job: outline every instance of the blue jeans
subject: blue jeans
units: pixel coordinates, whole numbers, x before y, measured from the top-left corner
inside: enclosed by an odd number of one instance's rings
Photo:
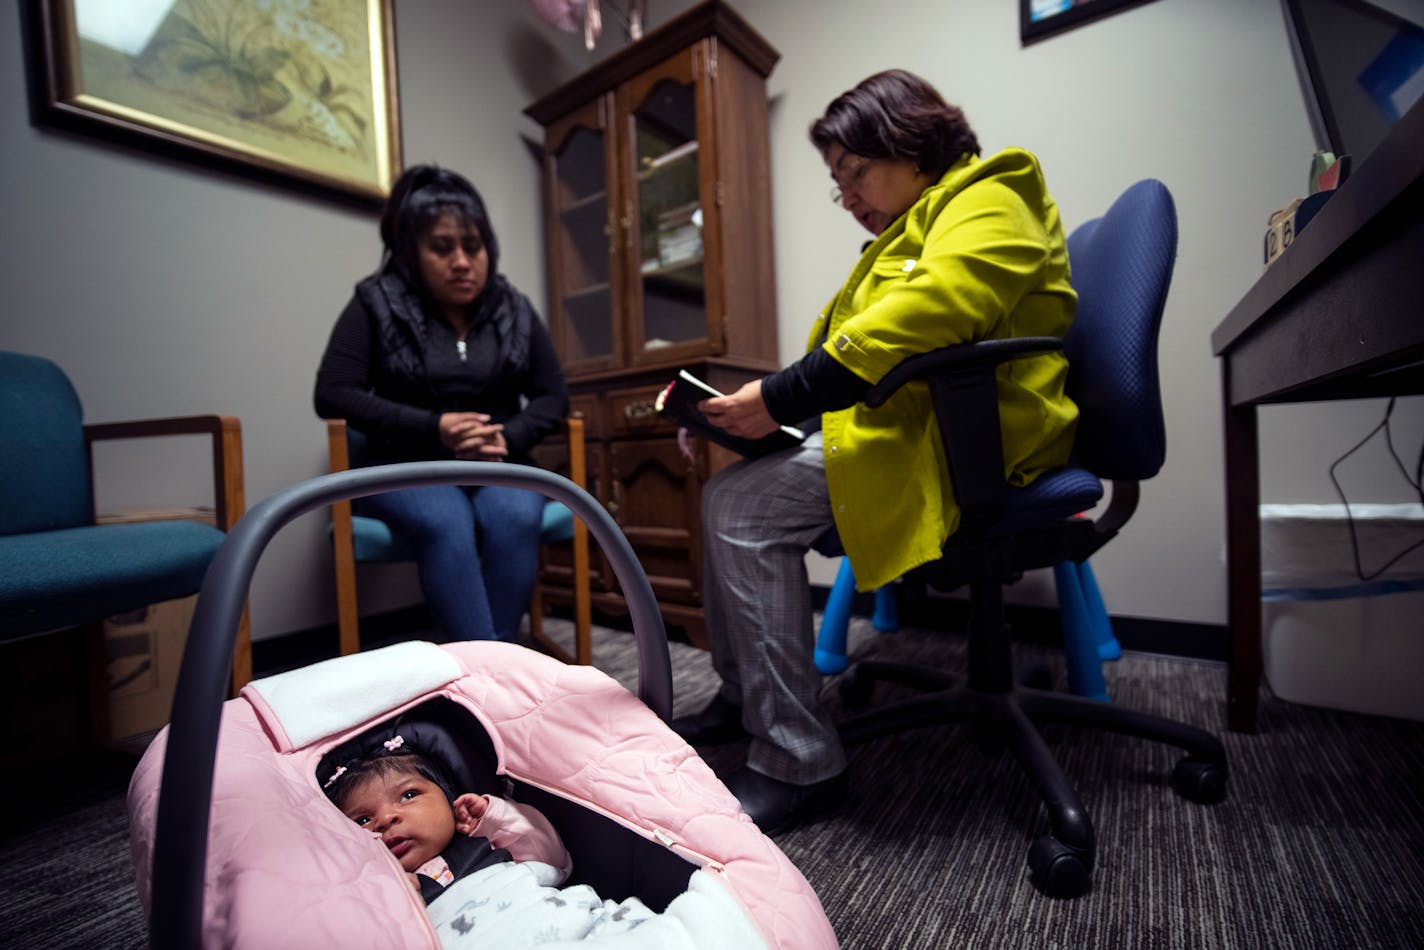
[[[384,520],[396,536],[415,551],[421,588],[437,623],[450,640],[514,639],[529,603],[536,575],[544,496],[536,492],[499,486],[462,486],[440,485],[407,489],[357,499],[353,506],[360,514]]]

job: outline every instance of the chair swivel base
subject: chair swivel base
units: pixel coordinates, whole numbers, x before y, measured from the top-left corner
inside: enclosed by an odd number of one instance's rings
[[[1088,891],[1095,860],[1095,836],[1090,819],[1076,791],[1037,730],[1035,723],[1054,723],[1088,727],[1172,744],[1188,752],[1173,771],[1172,785],[1185,799],[1204,804],[1220,803],[1226,796],[1227,764],[1222,743],[1206,731],[1164,718],[1071,695],[1021,688],[999,691],[976,688],[947,673],[924,667],[864,660],[853,668],[839,687],[846,707],[865,705],[875,681],[882,680],[925,690],[924,694],[850,717],[839,724],[841,738],[848,746],[920,726],[965,722],[1010,751],[1043,800],[1048,813],[1050,831],[1034,840],[1027,857],[1034,884],[1049,896],[1076,897]]]

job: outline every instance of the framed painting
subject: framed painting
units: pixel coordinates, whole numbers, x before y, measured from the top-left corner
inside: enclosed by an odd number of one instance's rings
[[[256,173],[373,203],[383,201],[400,166],[400,143],[391,0],[66,0],[31,0],[34,101],[37,120]]]
[[[1025,45],[1047,36],[1125,8],[1142,4],[1151,0],[1019,0],[1021,43]]]

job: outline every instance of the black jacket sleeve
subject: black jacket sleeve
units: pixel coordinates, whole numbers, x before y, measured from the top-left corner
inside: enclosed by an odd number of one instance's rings
[[[519,413],[505,420],[504,437],[511,458],[522,458],[545,437],[558,428],[568,413],[569,401],[566,383],[551,340],[541,319],[530,316],[531,327],[529,345],[529,377],[523,394],[527,402]]]
[[[784,369],[765,377],[762,383],[762,397],[771,416],[782,425],[796,425],[805,420],[819,417],[822,413],[844,409],[859,401],[872,386],[838,362],[821,348],[816,347],[799,360]]]
[[[374,331],[370,315],[357,297],[353,296],[334,326],[316,375],[314,406],[318,417],[329,419],[342,418],[367,435],[408,443],[417,442],[431,452],[439,449],[439,412],[380,397],[373,392],[375,350],[373,346]]]

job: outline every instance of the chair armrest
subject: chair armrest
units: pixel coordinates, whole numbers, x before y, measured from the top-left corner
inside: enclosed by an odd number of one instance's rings
[[[344,471],[350,468],[347,434],[347,426],[344,419],[327,419],[326,424],[328,455],[328,472]]]
[[[343,499],[331,503],[331,518],[333,562],[337,595],[339,646],[341,655],[349,655],[360,651],[359,626],[356,589],[352,509],[350,499]],[[349,470],[350,464],[347,425],[344,419],[328,419],[325,424],[327,436],[328,472],[335,473]]]
[[[1053,337],[1025,337],[987,340],[941,348],[904,359],[865,395],[864,404],[873,409],[908,382],[924,379],[928,383],[955,496],[961,512],[961,531],[971,531],[999,520],[1007,490],[1003,469],[1003,451],[996,378],[997,367],[1005,361],[1062,349],[1062,341]]]
[[[574,598],[575,646],[572,661],[581,664],[590,664],[592,660],[591,634],[590,547],[588,526],[576,513],[573,520],[572,559]],[[580,416],[570,415],[566,420],[569,460],[569,479],[580,488],[587,490],[587,474],[584,421]]]
[[[970,373],[985,368],[994,368],[1008,360],[1062,349],[1062,341],[1053,337],[1021,337],[1017,338],[995,339],[944,347],[906,358],[869,390],[862,401],[870,408],[876,408],[904,384],[917,379],[959,373]]]
[[[215,520],[218,528],[228,534],[245,512],[245,494],[240,420],[235,416],[200,415],[84,425],[85,451],[93,479],[93,444],[100,441],[181,435],[208,434],[212,438]],[[250,619],[244,606],[235,635],[229,683],[229,695],[234,698],[252,677]]]
[[[240,421],[234,416],[201,415],[85,425],[83,429],[92,472],[92,444],[99,441],[193,434],[210,434],[213,445],[214,493],[217,527],[227,532],[244,513],[245,507],[241,433]]]
[[[566,663],[587,665],[592,663],[591,625],[592,621],[589,567],[589,530],[583,520],[571,508],[571,579],[574,615],[574,639],[572,652],[558,639],[545,635],[542,613],[545,597],[537,578],[529,610],[529,636],[550,654]],[[568,479],[580,488],[586,488],[587,466],[585,451],[585,424],[581,414],[574,413],[564,417],[563,426],[566,443]]]
[[[579,416],[569,416],[566,421],[569,457],[569,479],[582,488],[587,488],[585,436],[585,421]]]

